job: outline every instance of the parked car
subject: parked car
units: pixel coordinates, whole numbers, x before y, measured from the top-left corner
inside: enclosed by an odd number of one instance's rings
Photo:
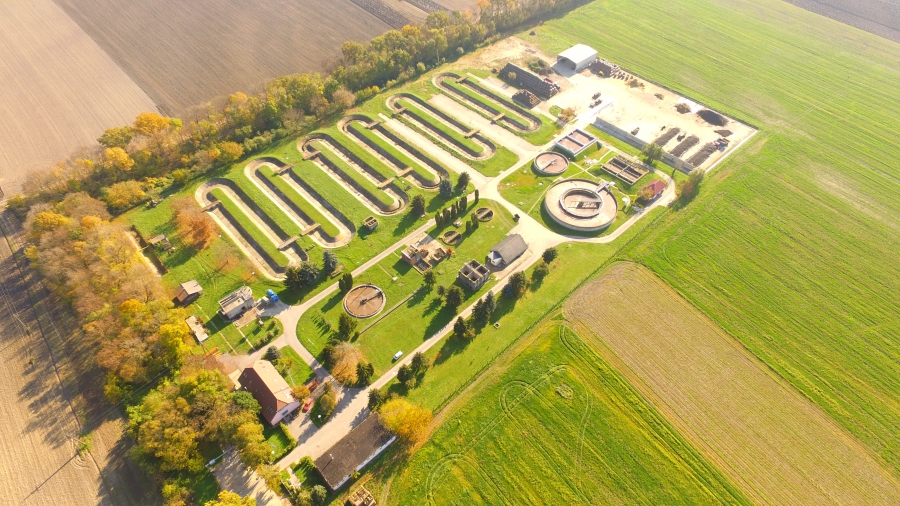
[[[265,292],[270,302],[274,303],[279,301],[279,297],[278,296],[273,290],[269,289]]]
[[[395,362],[402,357],[403,353],[402,351],[398,351],[393,357],[392,361]]]
[[[310,410],[314,402],[314,399],[310,397],[310,398],[305,399],[305,400],[302,406],[302,412],[306,413]]]

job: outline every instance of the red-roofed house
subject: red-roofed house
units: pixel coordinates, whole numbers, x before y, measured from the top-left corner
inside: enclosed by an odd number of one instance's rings
[[[277,425],[286,415],[300,406],[300,400],[295,399],[291,393],[291,387],[269,361],[263,360],[257,360],[243,371],[239,378],[239,382],[242,387],[251,393],[261,406],[261,415],[273,426]]]
[[[647,200],[649,201],[654,200],[660,196],[666,189],[667,185],[664,181],[658,180],[654,180],[653,182],[644,187],[642,191],[649,189],[653,193],[652,197]]]

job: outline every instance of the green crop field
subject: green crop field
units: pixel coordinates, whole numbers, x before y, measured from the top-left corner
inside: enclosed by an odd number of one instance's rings
[[[900,148],[895,133],[900,130],[900,104],[895,93],[900,82],[900,45],[775,0],[675,0],[664,2],[614,0],[592,3],[536,28],[535,40],[550,53],[577,42],[590,44],[603,56],[632,71],[758,127],[760,132],[709,176],[700,196],[682,210],[668,214],[663,223],[629,254],[655,271],[786,380],[821,407],[881,459],[894,476],[900,476],[900,390],[897,358],[900,354],[900,264],[894,260],[900,239],[900,163]]]
[[[380,315],[373,318],[358,320],[357,331],[373,325],[361,334],[357,342],[366,357],[375,367],[376,377],[391,367],[393,354],[400,349],[408,353],[452,320],[456,315],[442,306],[434,291],[421,290],[407,300],[422,284],[422,275],[401,259],[397,252],[353,280],[356,285],[367,283],[378,286],[385,292],[386,304],[383,314],[396,305],[403,303],[390,314],[379,320]],[[450,286],[455,283],[458,270],[464,262],[474,258],[482,262],[491,247],[503,239],[514,224],[512,216],[501,207],[482,200],[477,206],[469,205],[469,212],[478,207],[487,206],[495,210],[494,220],[482,224],[472,233],[466,234],[460,229],[464,239],[453,248],[453,256],[444,260],[434,268],[438,285]],[[336,329],[338,317],[344,311],[342,303],[344,294],[338,292],[307,311],[298,322],[297,333],[303,345],[314,354],[320,353],[334,333],[323,323],[323,319]],[[493,282],[492,280],[476,294],[463,287],[464,300],[460,310],[488,291]],[[447,226],[429,231],[433,238],[454,227]],[[466,221],[469,215],[467,211],[459,220]]]
[[[746,504],[750,503],[689,445],[622,377],[562,323],[550,322],[517,345],[515,352],[450,406],[441,427],[392,482],[390,504],[686,504]]]
[[[340,234],[340,230],[315,207],[311,204],[298,192],[280,176],[276,175],[274,171],[268,166],[261,166],[259,169],[260,174],[272,183],[289,201],[295,205],[311,220],[319,225],[321,230],[330,237],[336,237]]]
[[[411,168],[417,174],[426,181],[433,181],[438,177],[428,170],[423,168],[421,164],[407,156],[374,132],[358,123],[355,122],[348,125],[348,129],[356,135],[364,137],[369,141],[376,144],[403,164]]]

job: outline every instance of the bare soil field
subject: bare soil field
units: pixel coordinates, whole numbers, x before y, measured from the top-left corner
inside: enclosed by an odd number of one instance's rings
[[[816,13],[894,41],[900,43],[900,4],[895,0],[786,0],[787,2]]]
[[[124,436],[121,413],[102,398],[103,373],[96,366],[93,359],[94,347],[80,338],[78,326],[30,270],[23,273],[17,266],[10,252],[10,245],[19,249],[21,240],[14,224],[4,214],[0,214],[0,369],[0,387],[5,395],[0,412],[0,444],[5,449],[0,454],[0,503],[62,506],[101,505],[157,505],[162,503],[151,479],[141,472],[128,457],[131,445]],[[90,434],[91,451],[79,453],[76,449],[78,437]]]
[[[166,114],[179,115],[189,108],[237,91],[252,91],[265,81],[278,76],[300,72],[321,70],[323,60],[339,56],[341,44],[348,40],[365,41],[388,30],[389,26],[349,0],[327,0],[235,2],[230,0],[201,0],[187,1],[151,0],[140,2],[125,0],[55,0],[156,102]]]
[[[565,305],[566,314],[589,332],[578,333],[585,337],[592,332],[598,347],[675,426],[749,495],[764,504],[861,504],[900,504],[900,485],[861,444],[839,428],[827,415],[768,370],[733,339],[648,270],[636,264],[619,263],[576,293]]]
[[[0,3],[0,139],[0,183],[8,195],[19,188],[21,176],[29,170],[48,165],[62,159],[79,146],[92,143],[107,127],[131,122],[139,112],[156,109],[153,100],[136,85],[98,45],[51,0],[8,0]]]

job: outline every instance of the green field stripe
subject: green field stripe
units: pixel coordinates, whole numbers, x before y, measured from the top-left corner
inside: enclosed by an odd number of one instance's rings
[[[313,221],[318,224],[323,232],[332,237],[336,237],[340,234],[340,230],[289,184],[281,177],[275,174],[271,168],[266,166],[261,166],[259,169],[260,173],[265,177],[295,205]]]
[[[294,236],[298,235],[302,232],[302,228],[295,222],[272,200],[271,196],[262,190],[242,172],[230,175],[229,178],[259,209],[277,225],[286,236]]]
[[[426,181],[433,181],[436,176],[421,166],[421,165],[410,158],[380,137],[371,130],[362,126],[357,123],[349,123],[348,128],[354,132],[365,137],[373,142],[377,143],[384,150],[397,159],[403,164],[408,166]]]
[[[245,214],[232,199],[229,195],[219,188],[215,188],[210,191],[211,195],[219,201],[222,206],[245,230],[250,235],[249,239],[256,243],[280,266],[285,267],[289,264],[289,260],[272,242]]]
[[[366,147],[361,146],[342,132],[340,132],[336,135],[332,135],[333,140],[339,143],[346,149],[352,153],[379,174],[386,180],[397,177],[397,170],[392,166],[388,165],[376,156]]]
[[[382,204],[389,207],[393,201],[386,193],[365,177],[341,158],[323,146],[317,141],[311,141],[313,148],[319,151],[321,155],[347,174],[347,175],[365,189]]]
[[[355,223],[361,223],[364,218],[371,215],[371,211],[352,194],[348,191],[346,187],[332,178],[317,164],[311,161],[299,161],[290,170],[311,187],[315,189],[316,193],[331,204],[334,208],[339,209],[343,215]]]
[[[473,152],[479,154],[483,152],[485,148],[466,137],[419,107],[412,101],[408,99],[400,99],[398,103],[416,116],[421,121],[436,130],[455,140],[465,146]]]

